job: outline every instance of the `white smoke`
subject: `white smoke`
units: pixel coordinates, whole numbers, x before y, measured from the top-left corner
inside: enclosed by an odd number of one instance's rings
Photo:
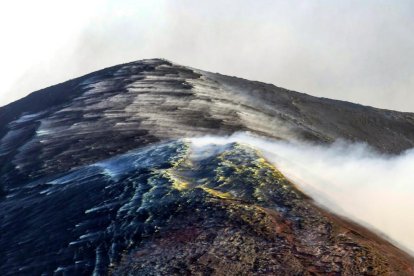
[[[261,150],[264,156],[271,162],[300,189],[310,196],[318,203],[333,212],[350,218],[366,226],[376,229],[407,250],[414,252],[414,149],[409,150],[397,156],[392,156],[381,154],[364,144],[353,144],[340,141],[328,146],[271,140],[244,133],[237,133],[228,137],[216,137],[210,136],[190,139],[195,147],[210,144],[226,144],[232,142],[240,142]]]

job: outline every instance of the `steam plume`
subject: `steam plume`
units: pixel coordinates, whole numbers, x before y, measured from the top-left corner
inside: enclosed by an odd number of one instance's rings
[[[342,141],[326,146],[295,142],[274,141],[254,136],[244,133],[238,133],[228,137],[207,137],[195,138],[191,140],[195,147],[210,144],[224,144],[232,142],[240,142],[261,150],[264,156],[278,168],[288,178],[318,203],[331,211],[348,217],[367,226],[377,229],[408,250],[414,253],[414,206],[413,202],[414,194],[414,149],[408,150],[398,156],[390,156],[381,154],[364,144],[353,144]]]

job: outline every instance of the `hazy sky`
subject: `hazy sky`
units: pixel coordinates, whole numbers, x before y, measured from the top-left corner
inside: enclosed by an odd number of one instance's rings
[[[352,101],[374,106],[405,111],[414,111],[414,0],[320,1],[231,0],[209,1],[172,0],[168,1],[73,0],[69,1],[47,0],[0,1],[0,77],[0,106],[17,99],[31,92],[101,68],[138,59],[159,57],[196,68],[268,82],[290,89],[314,95]]]

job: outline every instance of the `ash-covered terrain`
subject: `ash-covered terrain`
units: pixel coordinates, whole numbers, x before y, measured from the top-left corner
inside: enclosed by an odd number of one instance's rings
[[[319,275],[414,275],[414,261],[411,256],[365,228],[319,207],[252,148],[236,143],[195,149],[187,138],[208,135],[228,135],[238,131],[247,131],[261,136],[290,141],[306,141],[318,144],[329,144],[338,139],[367,143],[382,153],[396,154],[414,146],[414,114],[383,110],[340,101],[313,97],[267,84],[207,72],[177,65],[164,60],[154,59],[114,66],[34,93],[16,102],[0,108],[0,275],[126,275]]]

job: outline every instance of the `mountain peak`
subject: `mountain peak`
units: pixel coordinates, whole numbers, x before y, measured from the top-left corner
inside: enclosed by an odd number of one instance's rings
[[[148,59],[107,68],[36,92],[16,102],[0,108],[0,164],[7,173],[0,176],[2,184],[11,187],[18,183],[35,179],[49,173],[56,173],[157,141],[210,134],[227,135],[237,131],[248,131],[273,138],[288,140],[304,140],[320,143],[329,143],[337,139],[364,142],[383,152],[397,153],[414,146],[414,114],[394,112],[313,97],[262,83],[249,81],[176,65],[162,59]],[[25,156],[30,152],[42,158],[29,160]]]
[[[105,274],[110,270],[120,274],[129,271],[139,274],[180,274],[201,271],[212,274],[211,269],[241,272],[248,268],[251,273],[272,273],[285,269],[286,274],[339,273],[381,273],[412,274],[412,259],[368,230],[337,217],[318,207],[273,167],[253,151],[240,144],[232,144],[222,148],[210,147],[207,155],[191,156],[188,143],[179,139],[213,135],[224,136],[243,131],[273,139],[328,144],[340,139],[366,143],[382,153],[399,153],[414,146],[414,114],[383,110],[334,100],[318,98],[266,84],[204,71],[174,64],[163,59],[148,59],[110,67],[33,93],[0,109],[0,223],[1,227],[0,248],[7,248],[6,254],[0,254],[1,274],[32,273],[87,273]],[[139,264],[151,264],[155,262],[160,269],[152,268],[152,272]],[[185,257],[184,269],[174,254]],[[162,260],[168,260],[168,265],[163,266]]]

